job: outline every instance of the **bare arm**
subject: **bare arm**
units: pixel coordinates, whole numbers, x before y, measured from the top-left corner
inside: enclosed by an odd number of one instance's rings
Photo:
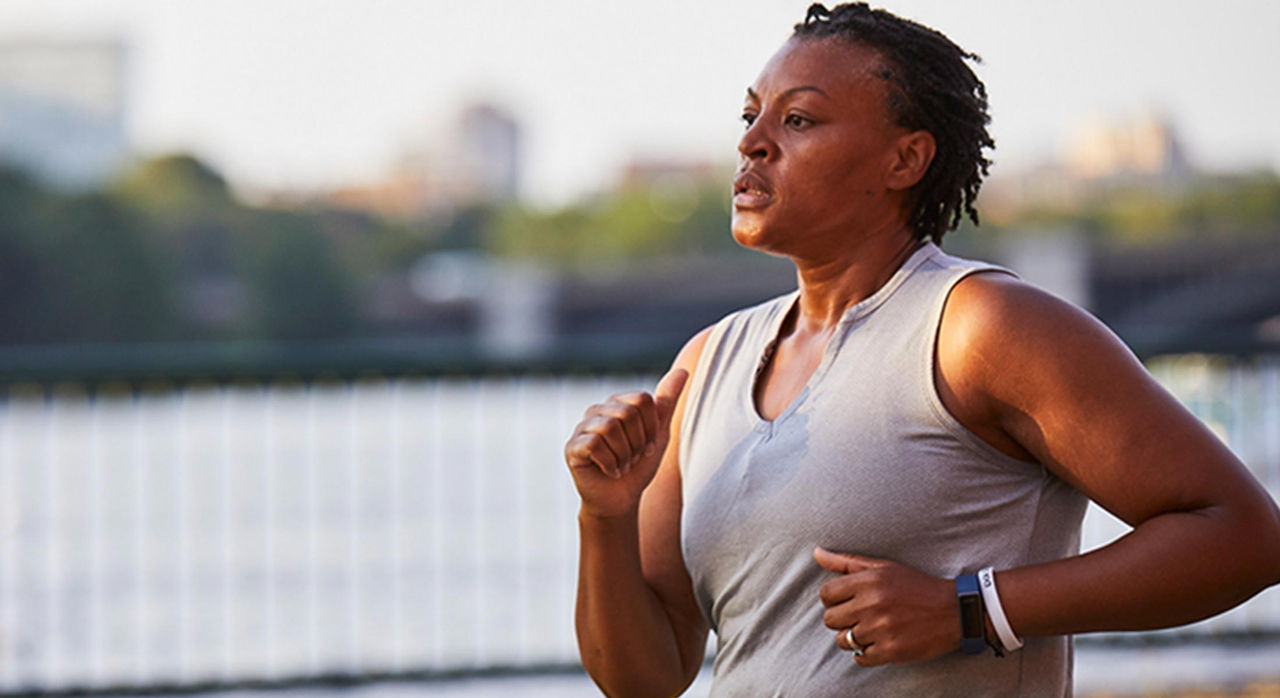
[[[938,392],[949,411],[972,432],[1010,456],[1040,462],[1135,529],[1120,539],[1087,555],[997,572],[998,592],[1012,628],[1020,636],[1060,635],[1105,630],[1144,630],[1185,624],[1222,612],[1280,580],[1280,514],[1271,498],[1231,452],[1156,382],[1111,331],[1083,311],[1006,275],[982,274],[958,283],[946,305],[936,349]],[[871,647],[856,661],[865,665],[925,660],[956,649],[961,641],[954,584],[893,562],[818,550],[817,563],[839,575],[822,587],[826,625],[836,630],[855,626],[855,640]]]
[[[679,431],[684,409],[683,386],[695,367],[707,334],[705,330],[688,342],[652,397],[644,393],[621,394],[590,408],[566,446],[566,458],[583,502],[579,515],[580,559],[576,625],[583,667],[609,696],[676,696],[692,682],[701,664],[708,629],[697,607],[680,549],[681,494],[678,455]]]
[[[1223,443],[1155,382],[1128,350],[1093,317],[1034,288],[1003,276],[986,275],[963,281],[954,292],[938,349],[939,372],[952,389],[956,411],[981,429],[999,429],[987,439],[998,445],[1003,435],[1134,529],[1108,546],[1079,557],[997,573],[997,584],[1012,627],[1022,635],[1053,635],[1103,630],[1141,630],[1185,624],[1222,612],[1280,580],[1280,516],[1272,499]]]

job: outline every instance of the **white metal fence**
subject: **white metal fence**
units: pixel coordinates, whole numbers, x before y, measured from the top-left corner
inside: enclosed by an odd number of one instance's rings
[[[106,385],[89,394],[71,385],[48,391],[15,386],[0,404],[0,691],[136,686],[556,664],[576,661],[571,619],[576,559],[576,498],[560,458],[564,439],[586,405],[614,391],[652,385],[653,376],[589,378],[449,379],[148,387],[136,392]],[[1222,434],[1272,490],[1280,493],[1280,363],[1233,364],[1186,356],[1153,365],[1158,377]],[[1177,633],[1280,632],[1280,597],[1271,591],[1225,616]],[[1086,544],[1098,545],[1124,530],[1094,511],[1086,521]]]

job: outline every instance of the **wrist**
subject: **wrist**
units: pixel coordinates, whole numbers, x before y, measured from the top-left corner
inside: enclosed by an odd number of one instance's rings
[[[579,509],[578,516],[579,523],[582,525],[611,527],[620,525],[635,524],[638,520],[638,506],[634,506],[621,510],[600,509],[588,506],[584,503]]]

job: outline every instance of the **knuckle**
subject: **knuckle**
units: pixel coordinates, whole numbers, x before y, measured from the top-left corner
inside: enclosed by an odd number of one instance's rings
[[[573,461],[577,459],[581,451],[578,443],[579,439],[575,438],[567,442],[564,447],[564,456],[567,461]]]
[[[565,452],[566,456],[579,456],[583,455],[589,450],[589,446],[594,436],[586,433],[581,433],[576,435],[567,442],[565,446]]]
[[[647,393],[641,392],[630,392],[619,394],[614,396],[614,400],[633,406],[641,404]]]
[[[630,422],[638,421],[640,414],[638,409],[634,405],[624,403],[618,406],[618,415],[620,418]]]
[[[601,405],[597,412],[598,415],[606,419],[612,418],[616,418],[618,414],[618,407],[617,403],[608,403]]]
[[[609,401],[616,405],[625,405],[629,406],[634,404],[637,400],[637,395],[640,393],[632,392],[627,392],[623,393],[618,393],[610,396]]]

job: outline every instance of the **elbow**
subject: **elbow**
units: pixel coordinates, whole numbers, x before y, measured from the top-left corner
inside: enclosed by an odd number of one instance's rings
[[[1264,588],[1280,583],[1280,511],[1277,507],[1275,502],[1271,500],[1268,512],[1269,516],[1266,529],[1264,558],[1267,577]]]
[[[1233,539],[1241,543],[1242,560],[1245,564],[1246,575],[1251,583],[1250,596],[1276,584],[1280,584],[1280,510],[1269,495],[1262,493],[1260,500],[1243,512],[1233,534]]]
[[[583,652],[583,667],[604,696],[611,698],[663,698],[680,695],[692,681],[682,681],[677,677],[665,672],[645,670],[614,661],[607,657],[597,656],[590,658]]]
[[[588,672],[592,679],[603,695],[609,698],[666,698],[680,695],[684,687],[672,687],[652,684],[646,681],[610,680],[605,677]]]

